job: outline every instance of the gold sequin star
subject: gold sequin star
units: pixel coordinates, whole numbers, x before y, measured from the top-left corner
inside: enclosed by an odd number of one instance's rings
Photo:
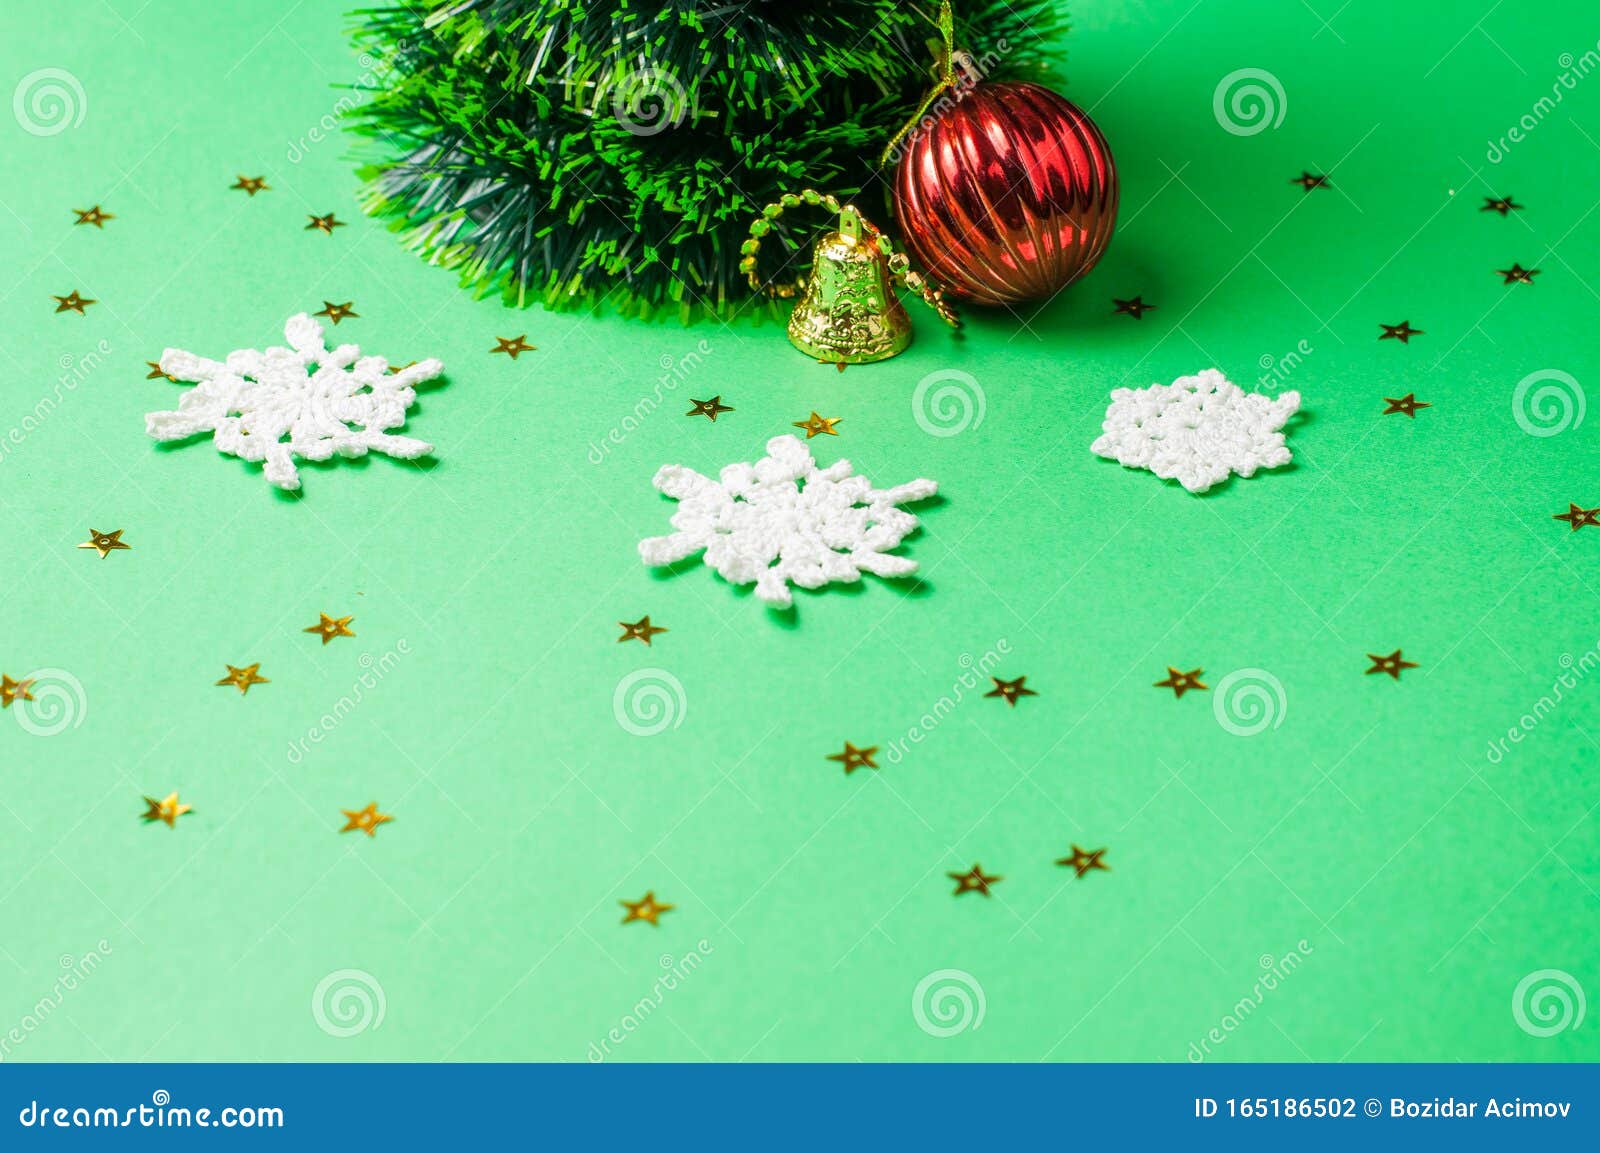
[[[1513,210],[1521,210],[1523,206],[1514,202],[1513,197],[1508,196],[1504,197],[1484,197],[1485,202],[1480,211],[1493,211],[1505,217]]]
[[[1531,278],[1541,273],[1539,269],[1523,269],[1519,263],[1514,262],[1510,269],[1495,270],[1503,277],[1503,284],[1508,285],[1519,283],[1531,285],[1535,282]]]
[[[162,370],[158,361],[146,361],[147,366],[152,370],[147,375],[146,379],[166,378],[169,382],[177,383],[176,377]]]
[[[1294,178],[1289,182],[1300,184],[1307,194],[1314,189],[1331,187],[1328,177],[1324,175],[1316,175],[1303,171],[1300,177]]]
[[[1569,511],[1562,514],[1554,514],[1553,519],[1569,522],[1572,532],[1586,526],[1600,527],[1600,507],[1592,509],[1585,509],[1575,503],[1569,502]]]
[[[227,665],[228,675],[215,684],[219,686],[236,686],[242,695],[247,693],[249,688],[254,684],[271,683],[268,679],[257,675],[261,663],[258,662],[242,668]]]
[[[1006,681],[996,677],[990,677],[996,687],[983,696],[988,697],[1001,697],[1010,705],[1014,707],[1019,697],[1024,696],[1038,695],[1035,691],[1025,687],[1026,675],[1010,681]]]
[[[236,184],[229,187],[234,190],[244,190],[251,198],[258,192],[264,190],[270,190],[270,185],[267,184],[264,176],[251,178],[243,175],[238,175]]]
[[[1420,667],[1415,663],[1407,661],[1402,658],[1402,649],[1396,649],[1393,653],[1385,656],[1368,653],[1366,657],[1374,663],[1371,667],[1365,671],[1367,675],[1378,673],[1386,673],[1398,681],[1403,669]]]
[[[90,528],[91,539],[76,546],[81,549],[95,549],[103,560],[111,551],[132,549],[130,545],[121,541],[121,537],[124,530],[120,529],[109,533],[101,533],[98,529]]]
[[[334,212],[323,216],[308,214],[309,223],[304,230],[318,230],[330,235],[336,227],[345,226],[345,222],[338,221]]]
[[[369,836],[374,836],[379,825],[392,821],[392,817],[378,811],[376,802],[371,802],[365,808],[356,811],[341,810],[348,822],[340,831],[341,833],[351,831],[363,831]]]
[[[1069,866],[1074,868],[1077,876],[1081,877],[1092,870],[1110,871],[1108,866],[1102,861],[1107,849],[1103,848],[1091,851],[1084,850],[1073,844],[1070,856],[1055,861],[1058,866]]]
[[[0,708],[9,708],[16,699],[30,700],[34,699],[28,690],[33,682],[33,678],[25,678],[21,680],[14,680],[8,675],[0,674]]]
[[[793,422],[794,426],[805,430],[808,440],[818,434],[839,435],[834,426],[842,421],[842,418],[824,418],[813,410],[806,421]]]
[[[1404,320],[1397,325],[1379,323],[1383,331],[1379,338],[1380,341],[1394,339],[1408,345],[1410,337],[1425,334],[1424,330],[1419,330],[1412,327],[1408,320]]]
[[[634,639],[641,640],[649,646],[653,635],[669,631],[668,628],[650,625],[650,616],[646,615],[638,621],[633,623],[623,622],[616,622],[624,631],[622,635],[617,638],[619,643]]]
[[[1141,319],[1144,312],[1156,309],[1156,305],[1143,303],[1142,296],[1137,295],[1133,298],[1128,300],[1113,298],[1114,308],[1114,314],[1126,314],[1137,320]]]
[[[71,209],[79,217],[74,223],[78,225],[91,224],[98,228],[102,228],[104,221],[116,218],[113,214],[103,212],[100,207],[97,205],[88,210]]]
[[[147,796],[143,798],[147,806],[147,810],[142,816],[142,820],[149,823],[159,820],[174,828],[177,818],[192,811],[192,806],[179,802],[179,794],[175,792],[160,800]]]
[[[343,318],[359,318],[359,314],[353,311],[353,302],[347,301],[341,304],[330,302],[325,300],[323,309],[313,315],[328,317],[333,324],[337,325]]]
[[[720,394],[708,400],[690,399],[694,407],[685,416],[704,415],[714,423],[719,413],[735,410],[730,406],[720,404]]]
[[[953,895],[959,895],[971,891],[981,892],[984,896],[990,896],[990,886],[1004,880],[1001,876],[984,874],[979,864],[975,863],[971,870],[965,873],[948,872],[947,876],[956,881],[958,886]]]
[[[58,302],[55,312],[74,311],[83,316],[86,305],[91,305],[97,302],[93,299],[81,297],[78,291],[74,290],[66,296],[51,295]]]
[[[645,921],[653,925],[659,926],[658,918],[662,913],[672,910],[676,906],[657,902],[654,897],[653,890],[647,892],[643,898],[636,902],[618,901],[628,910],[621,923],[626,924],[633,921]]]
[[[323,645],[329,643],[333,638],[341,636],[352,637],[356,635],[347,627],[353,619],[353,615],[335,619],[324,613],[319,613],[319,623],[301,630],[308,633],[316,633],[321,636]]]
[[[1173,689],[1176,698],[1181,698],[1184,693],[1192,689],[1205,691],[1209,687],[1199,680],[1204,670],[1198,668],[1189,672],[1183,672],[1171,666],[1167,666],[1168,677],[1164,680],[1155,682],[1153,687],[1167,687]]]
[[[1424,408],[1431,407],[1431,403],[1417,401],[1412,392],[1401,398],[1384,398],[1387,407],[1381,415],[1402,414],[1414,419],[1417,411]]]
[[[855,746],[847,740],[842,752],[830,755],[825,759],[842,763],[847,776],[857,769],[863,767],[875,769],[879,767],[873,758],[878,750],[877,745],[861,748]]]
[[[488,351],[492,354],[503,353],[509,355],[514,361],[521,353],[532,350],[537,350],[537,346],[526,343],[524,333],[512,338],[496,337],[497,347]]]

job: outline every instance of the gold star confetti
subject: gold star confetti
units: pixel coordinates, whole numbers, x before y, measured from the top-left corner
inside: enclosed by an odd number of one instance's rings
[[[1365,671],[1367,675],[1378,673],[1386,673],[1398,681],[1403,669],[1420,667],[1415,663],[1407,661],[1402,658],[1402,650],[1397,649],[1391,654],[1384,656],[1368,653],[1366,657],[1374,663],[1371,667]]]
[[[348,627],[354,616],[335,618],[319,612],[319,623],[301,630],[308,633],[316,633],[320,635],[324,646],[334,638],[339,636],[352,637],[356,635]]]
[[[88,210],[71,209],[79,218],[75,221],[75,225],[92,224],[98,229],[103,227],[103,222],[115,218],[113,214],[103,212],[100,207],[97,205]]]
[[[1404,320],[1397,325],[1379,323],[1383,331],[1379,338],[1380,341],[1394,339],[1406,345],[1412,336],[1425,334],[1424,330],[1419,330],[1412,327],[1408,320]]]
[[[131,549],[132,546],[121,541],[122,529],[107,533],[101,533],[98,529],[90,528],[91,540],[76,545],[80,549],[95,549],[103,560],[111,551]]]
[[[824,418],[813,410],[807,420],[803,421],[793,422],[794,427],[805,429],[808,440],[818,434],[839,435],[834,426],[842,421],[842,417]]]
[[[330,235],[336,227],[345,226],[345,222],[338,221],[334,212],[323,216],[308,214],[309,223],[304,230],[318,230]]]
[[[1289,182],[1299,184],[1308,193],[1314,189],[1323,188],[1331,188],[1328,177],[1324,175],[1316,175],[1303,171],[1300,177],[1294,178]]]
[[[1110,871],[1108,866],[1102,861],[1107,849],[1103,848],[1091,851],[1084,850],[1073,844],[1070,856],[1055,861],[1058,866],[1069,866],[1074,868],[1077,876],[1081,877],[1092,870]]]
[[[1564,521],[1568,522],[1574,532],[1585,526],[1591,526],[1600,527],[1600,507],[1592,509],[1586,509],[1575,503],[1569,502],[1569,511],[1562,514],[1554,514],[1553,519]]]
[[[1414,419],[1417,411],[1424,408],[1432,407],[1431,403],[1417,401],[1412,392],[1401,398],[1384,398],[1387,407],[1381,415],[1402,414]]]
[[[1530,285],[1534,283],[1531,278],[1541,273],[1539,269],[1524,269],[1515,261],[1510,269],[1495,270],[1503,277],[1503,284],[1508,285],[1519,283]]]
[[[324,308],[313,315],[327,316],[335,326],[344,318],[359,318],[359,314],[353,311],[353,302],[347,301],[341,304],[331,302],[324,300]]]
[[[147,375],[146,379],[166,378],[169,382],[177,383],[176,377],[162,370],[158,361],[146,361],[147,366],[152,370]]]
[[[957,882],[958,886],[953,895],[959,895],[971,891],[981,892],[985,897],[990,896],[990,886],[1004,880],[1001,876],[984,874],[979,864],[975,863],[971,870],[965,873],[948,872],[947,876]]]
[[[1114,314],[1126,314],[1137,320],[1142,318],[1143,313],[1158,308],[1152,304],[1145,304],[1142,300],[1142,296],[1136,296],[1129,300],[1113,298],[1114,308]]]
[[[835,367],[840,374],[845,371],[848,366],[847,362],[843,361],[828,361],[824,360],[818,362],[824,365],[829,365]]]
[[[234,190],[244,190],[252,198],[257,192],[270,189],[264,176],[258,177],[247,177],[243,175],[238,175],[236,184],[229,187]]]
[[[341,810],[348,822],[339,832],[362,831],[373,837],[379,825],[392,821],[392,817],[378,811],[376,802],[370,802],[365,808],[356,811]]]
[[[633,921],[646,921],[652,925],[659,926],[658,918],[662,913],[673,910],[676,906],[657,902],[652,891],[647,892],[643,898],[637,902],[619,901],[628,911],[621,923],[626,924]]]
[[[847,776],[857,769],[863,767],[875,769],[879,767],[873,759],[878,750],[877,745],[861,748],[855,746],[846,740],[843,752],[830,755],[825,759],[842,763]]]
[[[55,312],[74,311],[83,316],[86,306],[94,304],[97,300],[81,297],[78,291],[74,290],[66,296],[51,295],[58,303]]]
[[[160,800],[146,796],[143,799],[148,808],[141,819],[147,823],[158,821],[166,823],[170,828],[175,826],[177,818],[192,811],[192,806],[179,802],[179,794],[175,792]]]
[[[1199,680],[1204,670],[1198,668],[1189,672],[1183,672],[1171,666],[1167,666],[1168,678],[1154,683],[1154,687],[1167,687],[1173,689],[1176,698],[1181,698],[1184,693],[1192,689],[1205,690],[1209,687]]]
[[[1011,681],[1005,681],[996,677],[990,677],[996,687],[983,696],[988,697],[1001,697],[1010,705],[1014,707],[1020,697],[1025,696],[1038,695],[1035,691],[1025,687],[1026,675]]]
[[[704,415],[714,423],[718,414],[722,412],[734,411],[733,407],[720,404],[721,399],[720,394],[708,400],[699,400],[691,398],[691,402],[694,406],[685,416]]]
[[[391,364],[387,365],[388,373],[395,374],[419,363],[413,360],[404,365],[398,366]]]
[[[650,616],[646,615],[638,621],[633,623],[623,622],[616,622],[624,631],[622,635],[617,638],[619,643],[634,639],[641,640],[649,646],[653,635],[669,631],[668,628],[650,625]]]
[[[219,686],[236,686],[242,695],[247,693],[249,688],[254,684],[271,683],[268,679],[257,675],[261,664],[258,662],[242,668],[228,665],[228,675],[215,684]]]
[[[33,678],[25,678],[21,680],[14,680],[8,675],[0,674],[0,708],[9,708],[16,699],[29,700],[34,699],[28,690],[33,682]]]
[[[1509,212],[1522,210],[1523,206],[1514,202],[1513,197],[1507,196],[1502,198],[1490,197],[1485,197],[1485,202],[1479,211],[1493,211],[1503,216],[1507,216]]]
[[[514,360],[523,352],[537,350],[537,346],[526,343],[524,333],[513,338],[496,337],[497,347],[488,351],[492,354],[506,353]]]

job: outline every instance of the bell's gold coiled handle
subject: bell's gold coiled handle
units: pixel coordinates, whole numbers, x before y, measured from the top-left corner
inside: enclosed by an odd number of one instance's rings
[[[793,281],[780,283],[764,282],[757,271],[757,257],[762,240],[786,209],[803,205],[823,207],[841,218],[841,232],[854,236],[857,229],[876,245],[885,258],[894,281],[912,290],[952,328],[961,328],[961,322],[951,303],[945,300],[943,291],[930,280],[911,269],[909,257],[896,249],[887,236],[851,205],[841,203],[835,196],[807,188],[798,193],[784,193],[778,201],[767,205],[750,227],[749,236],[741,245],[740,270],[746,275],[751,288],[770,297],[792,298],[805,286],[803,275]]]

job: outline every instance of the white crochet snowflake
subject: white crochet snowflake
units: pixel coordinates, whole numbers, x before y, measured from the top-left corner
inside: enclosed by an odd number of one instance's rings
[[[1093,452],[1127,466],[1148,469],[1164,479],[1176,479],[1191,492],[1204,492],[1231,474],[1251,477],[1258,468],[1276,468],[1292,460],[1281,429],[1300,406],[1299,392],[1285,392],[1275,400],[1259,394],[1246,394],[1214,368],[1181,378],[1170,385],[1155,385],[1142,389],[1113,389],[1100,436],[1091,446]]]
[[[300,489],[300,479],[293,457],[320,462],[333,456],[360,457],[372,450],[406,460],[432,452],[432,445],[410,437],[390,435],[388,430],[402,426],[415,399],[414,385],[437,377],[444,369],[439,359],[429,359],[391,373],[384,358],[362,355],[354,343],[327,350],[322,326],[303,312],[285,322],[287,347],[233,351],[221,363],[179,349],[165,349],[160,360],[161,372],[197,385],[180,396],[177,410],[146,413],[146,432],[159,441],[176,440],[210,430],[217,450],[250,461],[265,462],[265,479],[284,490]]]
[[[736,462],[722,469],[716,482],[680,464],[661,467],[653,479],[655,488],[680,502],[671,520],[675,533],[643,540],[638,548],[646,565],[668,565],[704,549],[704,562],[734,584],[755,583],[758,598],[781,607],[792,605],[791,584],[815,589],[831,582],[856,582],[864,570],[884,577],[905,575],[917,570],[916,561],[889,554],[918,523],[916,517],[896,506],[935,495],[937,483],[923,478],[886,490],[873,489],[866,478],[854,475],[847,459],[819,469],[807,447],[794,435],[784,435],[768,441],[767,456],[754,464]]]

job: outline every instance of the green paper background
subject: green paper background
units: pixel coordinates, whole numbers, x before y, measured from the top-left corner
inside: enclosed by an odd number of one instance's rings
[[[1166,1],[1076,4],[1065,88],[1111,139],[1124,183],[1120,230],[1099,269],[1046,307],[975,315],[958,341],[916,312],[917,343],[898,360],[839,373],[792,352],[779,325],[642,323],[477,302],[358,212],[349,140],[319,127],[362,74],[340,4],[76,1],[28,10],[0,45],[4,93],[41,68],[67,69],[82,87],[82,121],[46,137],[0,115],[0,435],[0,542],[0,670],[62,669],[80,686],[66,731],[42,738],[0,713],[0,1056],[10,1060],[589,1060],[613,1028],[610,1060],[1186,1060],[1214,1028],[1214,1060],[1595,1060],[1597,1017],[1543,1038],[1518,1027],[1512,991],[1543,968],[1600,991],[1599,677],[1585,676],[1496,764],[1487,745],[1596,659],[1599,535],[1551,520],[1570,501],[1600,505],[1596,417],[1549,437],[1522,432],[1511,403],[1519,379],[1547,368],[1598,381],[1600,95],[1591,4]],[[673,510],[649,485],[658,465],[746,461],[811,410],[842,417],[840,436],[811,442],[823,463],[845,455],[879,485],[932,476],[943,490],[906,546],[922,580],[802,593],[786,616],[696,566],[652,575],[635,552]],[[159,449],[143,433],[143,413],[175,405],[181,387],[145,374],[168,345],[210,355],[280,342],[285,316],[353,300],[336,336],[397,362],[440,356],[449,382],[425,390],[406,430],[438,445],[428,467],[377,459],[308,467],[298,500],[204,442]],[[1306,342],[1277,388],[1302,391],[1292,467],[1198,496],[1089,454],[1109,393],[1217,365],[1246,387]],[[1218,81],[1245,66],[1270,70],[1286,94],[1282,124],[1250,136],[1225,132],[1212,112]],[[920,379],[947,368],[971,373],[986,399],[982,422],[944,438],[922,431],[910,401]],[[1039,693],[1014,707],[970,695],[896,761],[887,752],[987,653]],[[983,992],[982,1026],[936,1037],[912,1012],[918,982],[947,968]],[[675,728],[639,738],[613,717],[616,685],[643,668],[681,684]],[[1261,669],[1282,687],[1275,728],[1234,736],[1212,711],[1224,676]],[[346,1038],[318,1027],[314,991],[341,969],[381,987],[385,1014]],[[589,458],[671,366],[687,377],[595,464]],[[374,686],[298,761],[288,754],[373,663]],[[141,795],[177,791],[196,809],[172,830],[140,823]],[[340,811],[375,800],[396,818],[374,837],[339,835]],[[952,897],[946,874],[977,862],[1005,877],[991,897]],[[620,902],[649,890],[677,907],[659,925],[620,925]],[[1078,881],[1052,862],[1075,844],[1105,848],[1111,869]],[[849,741],[880,745],[880,770],[845,775],[824,758]],[[227,663],[260,662],[271,683],[241,695],[213,685]],[[1400,648],[1420,665],[1400,682],[1364,674],[1366,654]],[[300,631],[322,612],[353,615],[357,636],[325,646]],[[122,528],[133,549],[103,560],[74,547],[90,529]],[[669,630],[651,646],[616,643],[616,622],[646,614]],[[1204,669],[1211,693],[1154,690],[1168,664]],[[691,951],[700,965],[639,1019],[635,1006]],[[1299,967],[1241,1014],[1271,960],[1301,949]],[[58,996],[62,963],[94,951],[98,967]],[[681,412],[713,393],[735,408],[713,424]],[[1384,418],[1382,398],[1413,391],[1433,408]],[[1526,115],[1535,127],[1493,163],[1485,151]],[[539,348],[514,361],[486,350],[522,331]],[[52,313],[52,293],[96,297],[86,316]],[[1111,314],[1112,296],[1158,304],[1141,322]],[[1307,194],[1289,181],[1303,169],[1332,173],[1332,188]],[[1374,338],[1404,318],[1427,333],[1406,345]],[[1503,287],[1495,268],[1539,267],[1536,285]],[[332,237],[303,230],[309,212],[348,220]],[[116,216],[100,231],[71,221],[95,202]],[[256,198],[228,188],[240,172],[270,180]],[[1526,205],[1508,218],[1479,210],[1485,195]]]

